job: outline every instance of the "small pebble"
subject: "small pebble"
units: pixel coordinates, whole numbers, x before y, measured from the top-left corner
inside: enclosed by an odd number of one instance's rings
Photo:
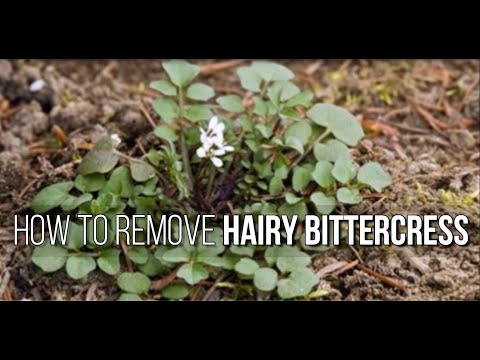
[[[45,81],[41,79],[34,81],[30,86],[29,88],[30,92],[37,92],[42,90],[46,85]]]

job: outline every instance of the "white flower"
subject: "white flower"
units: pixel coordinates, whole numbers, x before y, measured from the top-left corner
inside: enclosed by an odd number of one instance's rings
[[[37,92],[42,90],[46,85],[45,81],[41,79],[40,79],[38,80],[37,80],[32,83],[31,84],[29,88],[30,92]]]
[[[110,137],[111,140],[115,148],[118,147],[119,144],[120,146],[121,140],[118,134],[112,134]]]
[[[225,126],[223,123],[219,122],[218,117],[213,117],[209,122],[207,130],[201,129],[200,142],[201,140],[202,146],[196,150],[197,156],[201,158],[209,158],[216,167],[220,167],[223,166],[223,161],[219,157],[224,155],[228,152],[234,151],[234,148],[225,144],[224,139],[224,134]]]

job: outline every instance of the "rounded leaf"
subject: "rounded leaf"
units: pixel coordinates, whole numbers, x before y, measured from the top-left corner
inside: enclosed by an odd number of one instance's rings
[[[310,264],[311,260],[309,255],[293,247],[284,247],[280,252],[276,260],[276,264],[278,268],[282,273],[286,273],[295,271],[306,267]]]
[[[281,279],[278,283],[278,292],[279,296],[283,299],[289,299],[299,297],[306,296],[319,281],[319,278],[308,268],[303,269],[296,270],[290,274],[290,276],[286,279]]]
[[[117,301],[142,301],[142,300],[137,294],[123,293],[118,299]]]
[[[110,172],[116,165],[118,163],[119,157],[113,150],[104,150],[94,149],[85,155],[77,171],[82,175],[90,175],[88,174],[98,173],[102,174]]]
[[[137,182],[144,182],[149,180],[155,177],[156,173],[155,174],[155,169],[149,164],[142,161],[132,161],[130,164],[130,169],[132,178]]]
[[[361,167],[358,172],[357,178],[359,182],[367,185],[374,189],[375,191],[380,192],[385,188],[391,185],[392,180],[390,176],[381,166],[381,165],[375,162],[369,162]]]
[[[110,250],[103,251],[100,257],[98,258],[97,263],[100,269],[104,272],[109,275],[116,275],[120,270],[120,251],[117,249],[108,249]]]
[[[326,196],[324,193],[320,192],[316,192],[311,195],[310,199],[317,209],[320,214],[328,215],[329,214],[335,209],[336,205],[336,201],[335,197],[331,196]]]
[[[351,189],[347,188],[343,187],[345,188],[340,188],[337,192],[337,200],[342,203],[346,204],[350,204],[352,205],[360,203],[362,200],[362,198],[358,190],[359,189]]]
[[[327,161],[334,163],[336,161],[341,157],[349,158],[350,156],[348,147],[343,143],[335,139],[331,139],[324,143],[319,143],[315,144],[314,149],[314,156],[318,161],[322,160]]]
[[[68,252],[66,249],[55,246],[48,244],[44,244],[43,246],[35,247],[32,256],[32,261],[35,265],[39,267],[45,272],[54,272],[62,268],[67,260]]]
[[[32,200],[30,206],[35,213],[40,214],[45,213],[56,207],[60,206],[68,195],[69,191],[74,187],[74,183],[70,181],[55,184],[48,186],[40,191]]]
[[[179,117],[179,109],[177,104],[171,99],[160,98],[155,100],[154,100],[152,105],[155,112],[159,115],[161,119],[168,123],[172,122],[174,120]]]
[[[189,289],[187,286],[180,284],[173,284],[164,288],[161,293],[164,298],[171,300],[179,300],[188,297],[189,293]]]
[[[350,146],[355,146],[360,139],[364,137],[364,132],[358,120],[353,115],[343,108],[330,104],[317,104],[310,109],[307,113],[308,117],[317,124],[327,128],[333,133],[335,137]]]
[[[184,279],[189,285],[194,285],[198,283],[203,280],[207,279],[209,276],[208,272],[203,265],[197,263],[193,264],[192,263],[188,263],[181,266],[177,273],[177,277]]]
[[[238,113],[242,112],[245,110],[243,105],[242,103],[242,99],[237,95],[226,95],[228,96],[224,96],[217,98],[217,102],[220,106],[223,109],[229,112],[233,112]]]
[[[145,275],[136,271],[135,273],[122,273],[118,278],[117,283],[120,288],[121,289],[126,292],[136,294],[144,294],[148,293],[151,283],[150,279]]]
[[[334,184],[335,180],[332,175],[332,171],[334,167],[332,164],[326,161],[318,161],[315,168],[311,175],[313,180],[319,185],[324,188],[329,188]]]
[[[243,275],[248,276],[252,276],[259,267],[259,265],[254,260],[247,258],[243,258],[238,262],[236,263],[235,267],[235,271],[240,274]]]
[[[260,87],[262,79],[258,73],[254,71],[252,67],[248,66],[244,66],[237,69],[237,75],[239,76],[242,87],[247,90],[254,92],[260,92],[261,88]]]
[[[298,215],[298,220],[303,221],[305,220],[305,216],[308,214],[308,210],[306,205],[304,201],[294,204],[291,204],[286,203],[279,207],[278,212],[279,215],[286,215],[290,218],[294,215]]]
[[[331,171],[331,173],[335,179],[344,184],[348,184],[355,176],[357,172],[357,168],[350,158],[340,157],[335,163],[334,167]]]
[[[186,115],[185,115],[188,120],[192,121],[196,121],[207,120],[211,119],[213,115],[210,109],[210,106],[206,105],[195,105],[187,107]]]
[[[78,175],[75,180],[75,187],[79,190],[84,193],[89,193],[98,191],[105,185],[106,181],[104,175],[99,173],[95,173],[88,175]]]
[[[255,72],[259,74],[262,79],[268,82],[273,81],[286,81],[290,80],[294,78],[293,72],[284,66],[273,62],[267,61],[254,61],[252,64],[252,68]]]
[[[307,144],[312,134],[312,129],[310,125],[307,121],[303,121],[299,122],[296,122],[289,126],[286,132],[285,133],[285,139],[289,138],[290,137],[294,137],[298,139],[303,145]]]
[[[161,80],[159,81],[155,81],[151,83],[150,84],[150,88],[159,92],[167,96],[176,96],[177,94],[177,90],[174,85],[170,82],[165,80]]]
[[[77,280],[83,278],[96,268],[96,263],[94,259],[90,256],[86,254],[80,254],[78,255],[69,257],[66,263],[66,271],[69,276],[73,279]]]
[[[292,181],[292,185],[293,189],[297,192],[299,192],[303,190],[307,187],[310,182],[312,178],[311,177],[312,169],[309,167],[303,166],[301,167],[296,167],[293,171]]]
[[[169,77],[174,84],[182,88],[186,86],[198,75],[200,70],[198,66],[189,63],[183,60],[171,60],[162,64]]]
[[[256,270],[254,274],[254,284],[256,288],[262,291],[266,291],[266,292],[274,290],[277,284],[278,279],[278,275],[276,271],[270,268],[261,268]]]
[[[215,94],[213,88],[207,85],[200,83],[196,83],[191,85],[190,85],[187,91],[186,96],[191,99],[194,100],[203,101],[207,101],[212,98]]]
[[[154,133],[158,138],[166,140],[172,143],[176,141],[178,139],[178,135],[176,133],[170,126],[166,125],[161,125],[156,128],[155,127]]]

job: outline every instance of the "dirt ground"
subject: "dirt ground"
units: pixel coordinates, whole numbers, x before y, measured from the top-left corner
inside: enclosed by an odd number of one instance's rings
[[[360,205],[338,210],[352,214],[466,214],[469,218],[468,231],[471,239],[468,246],[399,248],[395,247],[339,248],[315,255],[314,268],[325,275],[319,285],[323,300],[480,300],[480,207],[479,198],[480,176],[480,138],[479,81],[480,61],[476,60],[386,60],[281,60],[296,73],[295,83],[315,91],[317,101],[332,101],[347,108],[361,119],[367,135],[358,147],[355,156],[375,158],[391,173],[394,184],[378,197],[369,198]],[[138,152],[139,144],[145,145],[152,141],[147,117],[154,94],[147,87],[148,82],[165,78],[160,60],[68,60],[0,60],[0,280],[0,299],[88,299],[115,300],[119,294],[114,280],[97,272],[80,281],[73,281],[62,272],[44,276],[30,263],[31,248],[13,246],[13,214],[29,214],[28,203],[40,188],[59,180],[74,177],[76,154],[83,154],[85,144],[93,141],[109,131],[119,133],[132,154]],[[241,91],[232,65],[239,65],[241,61],[233,62],[201,60],[201,80],[214,87],[218,94]],[[373,276],[357,267],[338,273],[332,271],[357,259],[381,276]],[[47,84],[40,92],[31,92],[28,87],[37,79],[43,79]],[[380,278],[385,275],[405,285],[405,290],[390,286]],[[223,298],[219,292],[214,298]]]

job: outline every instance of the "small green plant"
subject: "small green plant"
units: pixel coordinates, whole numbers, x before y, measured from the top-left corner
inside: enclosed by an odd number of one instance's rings
[[[263,214],[298,215],[302,221],[308,213],[331,214],[338,204],[359,204],[362,200],[362,191],[366,188],[380,192],[391,183],[390,177],[379,164],[371,162],[358,166],[351,157],[349,148],[354,147],[365,134],[356,118],[346,110],[331,104],[313,104],[313,92],[299,89],[292,81],[295,75],[287,68],[273,62],[257,61],[236,70],[246,96],[230,95],[216,97],[213,88],[194,80],[200,72],[198,66],[182,61],[169,61],[162,64],[170,80],[153,81],[151,88],[159,92],[159,97],[153,101],[153,108],[159,118],[159,125],[154,131],[159,144],[137,159],[121,153],[121,140],[115,135],[102,139],[84,156],[74,180],[47,186],[33,200],[30,207],[39,214],[59,208],[66,213],[105,215],[113,225],[116,214],[150,214],[158,218],[161,214],[176,213],[194,215],[204,212],[220,215],[233,211],[238,214]],[[185,245],[174,247],[127,247],[120,249],[110,246],[97,247],[91,240],[95,229],[100,239],[107,232],[108,244],[112,244],[113,227],[105,228],[88,223],[88,245],[83,248],[81,226],[71,222],[67,246],[63,247],[47,245],[35,248],[32,261],[45,272],[54,272],[64,268],[72,279],[81,279],[97,268],[109,275],[116,277],[118,286],[124,293],[119,300],[138,300],[149,296],[152,279],[174,273],[176,279],[160,291],[164,299],[188,299],[192,287],[227,271],[229,281],[217,285],[241,289],[246,284],[253,284],[259,294],[274,294],[283,299],[307,297],[319,280],[310,267],[312,251],[323,251],[325,247],[304,247],[298,233],[298,247],[224,247],[222,243],[222,229],[218,227],[209,239],[218,245],[208,247]],[[124,272],[126,260],[133,267],[133,271]]]

